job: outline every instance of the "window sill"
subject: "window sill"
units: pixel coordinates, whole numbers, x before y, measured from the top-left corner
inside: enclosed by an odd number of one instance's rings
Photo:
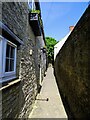
[[[15,73],[9,74],[10,73],[6,74],[5,74],[0,77],[0,84],[7,83],[8,83],[12,80],[18,79],[17,78]]]
[[[9,87],[21,81],[22,80],[19,79],[12,81],[5,85],[0,88],[0,91]]]

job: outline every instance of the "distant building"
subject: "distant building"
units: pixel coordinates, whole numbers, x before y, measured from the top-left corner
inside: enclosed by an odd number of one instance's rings
[[[54,46],[54,60],[55,60],[57,55],[64,44],[68,37],[71,33],[71,32],[74,28],[74,26],[70,26],[70,28],[69,26],[70,32],[63,38]]]

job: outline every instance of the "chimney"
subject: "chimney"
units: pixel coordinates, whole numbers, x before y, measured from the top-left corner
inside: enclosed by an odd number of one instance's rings
[[[71,32],[74,28],[74,26],[70,26],[69,29]]]

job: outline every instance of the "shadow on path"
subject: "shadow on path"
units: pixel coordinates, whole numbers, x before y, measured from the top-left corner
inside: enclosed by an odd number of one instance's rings
[[[67,118],[67,117],[63,104],[61,100],[61,98],[59,94],[58,88],[56,83],[55,78],[53,74],[53,68],[50,66],[47,71],[46,77],[44,77],[41,90],[37,97],[32,111],[29,116],[29,118]]]

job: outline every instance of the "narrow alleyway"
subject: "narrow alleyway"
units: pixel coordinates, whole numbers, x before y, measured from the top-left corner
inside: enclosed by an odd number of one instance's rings
[[[47,71],[46,77],[45,77],[43,81],[41,91],[39,95],[38,93],[37,100],[36,99],[34,107],[33,109],[29,116],[29,118],[67,118],[67,116],[63,105],[59,94],[55,79],[53,73],[53,68],[51,67],[49,67]],[[47,99],[48,97],[48,101]]]

